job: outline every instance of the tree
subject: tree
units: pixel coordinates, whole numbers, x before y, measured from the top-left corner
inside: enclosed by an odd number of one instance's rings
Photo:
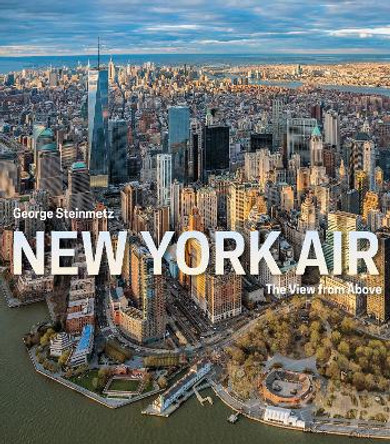
[[[378,387],[380,391],[387,391],[389,388],[389,381],[385,378],[381,376],[380,376],[378,380]]]
[[[304,348],[306,356],[311,356],[315,353],[315,349],[314,349],[312,344],[309,342],[306,344],[305,344]]]
[[[330,358],[329,357],[330,353],[329,350],[324,347],[319,347],[316,352],[316,356],[318,360],[323,361],[325,361]]]
[[[233,348],[231,352],[232,358],[235,361],[240,364],[243,364],[245,360],[245,353],[239,348]]]
[[[354,373],[352,377],[352,381],[355,388],[359,391],[361,391],[365,389],[366,387],[366,380],[364,374],[360,372],[356,372],[358,373]]]
[[[168,384],[167,380],[164,376],[160,376],[158,379],[157,384],[158,382],[158,384],[161,389],[165,389],[166,388]]]
[[[356,325],[354,320],[348,317],[344,317],[344,318],[341,323],[341,331],[345,333],[349,333],[356,329]]]
[[[307,337],[309,333],[309,329],[306,324],[301,324],[299,327],[299,332],[301,336],[306,337]]]
[[[363,371],[367,371],[369,368],[369,362],[367,358],[363,356],[358,359],[358,363],[361,368]]]
[[[311,322],[310,329],[311,331],[315,331],[319,332],[321,328],[321,324],[318,320]]]
[[[340,370],[337,362],[335,361],[331,361],[326,371],[326,376],[332,380],[339,380],[340,378]]]
[[[341,334],[337,331],[333,331],[331,334],[331,338],[332,342],[336,345],[339,344],[339,343],[341,339]]]
[[[375,379],[373,375],[371,374],[367,374],[365,377],[365,385],[368,390],[374,390],[376,387]]]
[[[40,345],[43,346],[43,347],[48,345],[49,343],[49,338],[47,334],[45,333],[40,339]]]
[[[66,349],[58,359],[58,363],[60,366],[64,366],[68,359],[71,352],[71,351],[69,348],[67,351]]]
[[[348,357],[350,353],[350,349],[349,344],[345,341],[341,341],[338,347],[338,352],[347,357]]]

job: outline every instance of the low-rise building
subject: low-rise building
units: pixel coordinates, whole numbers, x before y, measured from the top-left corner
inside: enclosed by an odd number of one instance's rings
[[[306,425],[305,421],[299,418],[292,410],[283,408],[275,407],[270,407],[269,405],[266,409],[264,416],[264,421],[276,423],[296,428],[305,429]]]
[[[82,332],[81,337],[69,361],[70,366],[74,367],[89,363],[88,362],[88,359],[93,350],[94,340],[94,326],[90,324],[84,326]]]
[[[50,340],[50,356],[53,357],[60,357],[64,352],[68,350],[72,347],[73,343],[69,335],[65,332],[59,332],[54,338]]]
[[[185,376],[178,381],[171,387],[158,397],[154,402],[154,406],[160,413],[167,409],[170,405],[174,403],[177,399],[190,389],[206,375],[211,369],[212,365],[208,360],[203,360],[191,367],[191,368]]]
[[[82,331],[85,326],[89,324],[94,325],[95,323],[95,309],[94,298],[89,299],[74,301],[69,301],[68,312],[66,320],[66,330],[71,334],[78,334]]]

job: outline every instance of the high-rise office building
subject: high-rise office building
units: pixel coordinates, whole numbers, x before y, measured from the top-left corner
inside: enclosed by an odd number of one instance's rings
[[[313,231],[318,229],[318,209],[315,202],[314,196],[310,193],[308,193],[305,199],[301,205],[301,209],[300,216],[298,222],[298,228],[300,232],[305,232],[309,230]]]
[[[217,193],[215,189],[210,187],[204,187],[197,190],[197,206],[200,215],[203,219],[203,224],[206,229],[216,230],[218,223],[217,213],[218,205]]]
[[[321,166],[323,165],[323,148],[322,135],[317,125],[313,130],[310,139],[310,164],[312,167]]]
[[[61,144],[59,146],[60,155],[61,163],[61,167],[63,171],[67,170],[77,161],[78,155],[78,151],[77,146],[73,141],[69,140],[70,141],[65,141]]]
[[[3,197],[7,198],[14,197],[19,191],[19,174],[16,156],[11,152],[0,152],[0,198]]]
[[[371,210],[374,210],[379,209],[379,195],[376,193],[372,191],[368,191],[364,196],[362,212],[363,222],[367,222],[368,215]]]
[[[302,166],[306,166],[310,161],[310,137],[313,131],[317,126],[317,120],[312,118],[291,118],[287,120],[287,155],[289,159],[294,154],[299,154],[300,156]]]
[[[67,205],[69,210],[92,210],[94,206],[93,197],[90,188],[90,178],[88,168],[84,162],[75,162],[69,170],[68,175]]]
[[[213,325],[239,315],[242,310],[242,277],[232,271],[228,271],[223,275],[216,275],[207,273],[206,280],[206,314]]]
[[[368,175],[368,186],[370,190],[375,190],[375,178],[376,156],[376,151],[374,143],[368,133],[359,132],[353,140],[349,148],[349,187],[357,189],[356,178],[355,172],[358,170],[362,170]]]
[[[56,197],[63,194],[62,173],[61,169],[60,154],[55,143],[50,143],[39,148],[37,160],[36,179],[36,189],[47,191],[50,197]]]
[[[349,268],[349,237],[348,239],[349,232],[361,230],[363,225],[361,216],[354,214],[341,211],[337,211],[328,213],[328,228],[326,234],[326,241],[325,254],[329,270],[334,270],[333,247],[333,242],[334,232],[338,231],[342,232],[342,255],[341,259],[342,263],[342,274],[348,274]]]
[[[164,276],[160,275],[155,275],[153,271],[153,258],[145,247],[139,246],[133,246],[131,250],[131,284],[132,296],[142,317],[145,322],[145,326],[140,343],[163,339],[165,336],[166,318],[165,307]]]
[[[272,150],[273,146],[273,134],[261,133],[254,133],[256,134],[251,134],[250,139],[250,152],[255,152],[258,150],[263,149]]]
[[[110,166],[109,172],[110,174],[110,183],[117,184],[126,182],[128,176],[127,175],[127,122],[122,119],[112,119],[108,121],[109,160]]]
[[[175,231],[179,231],[179,226],[181,215],[181,194],[183,187],[182,183],[175,179],[171,185],[170,196],[170,220],[171,228]]]
[[[196,192],[192,187],[182,188],[181,195],[181,205],[180,224],[182,229],[188,225],[189,221],[189,217],[193,209],[196,205]]]
[[[380,287],[382,291],[380,294],[369,294],[367,297],[367,314],[380,322],[386,322],[390,317],[390,234],[386,232],[377,232],[378,242],[378,251],[374,259],[379,275],[367,275],[366,284],[370,287]]]
[[[329,145],[337,148],[337,151],[340,147],[340,121],[339,116],[334,110],[330,110],[325,113],[324,129],[325,135],[324,139],[325,143]]]
[[[188,144],[190,133],[190,109],[186,106],[173,106],[168,109],[168,150],[171,155],[172,153],[172,162],[173,170],[172,177],[181,181],[184,181],[188,175],[188,164],[189,160],[188,149]]]
[[[275,150],[281,146],[284,130],[283,114],[282,101],[279,99],[274,99],[272,102],[272,146]]]
[[[37,152],[41,147],[51,143],[55,142],[55,137],[53,132],[51,128],[46,128],[45,125],[39,124],[34,124],[33,129],[33,140],[34,156],[34,160],[35,166],[37,163]]]
[[[165,206],[170,204],[170,193],[172,182],[172,154],[157,154],[157,167],[156,174],[157,178],[156,182],[157,186],[157,191],[158,205]]]
[[[110,84],[114,83],[115,81],[116,74],[116,70],[115,65],[111,57],[108,66],[108,77]]]
[[[259,187],[255,184],[250,183],[240,184],[235,182],[230,185],[227,200],[227,225],[229,230],[239,230],[243,228],[245,223],[247,220],[251,209],[256,205],[262,206],[262,202],[264,198],[263,194],[260,192]]]
[[[229,168],[230,141],[229,138],[229,126],[207,126],[204,128],[203,145],[203,169],[205,176],[209,172],[224,170]]]
[[[131,182],[124,187],[121,191],[121,216],[126,226],[129,230],[133,230],[134,216],[134,210],[136,206],[141,206],[143,203],[143,187],[137,182]]]
[[[202,139],[202,130],[200,124],[197,120],[194,120],[191,125],[190,137],[189,148],[189,164],[188,168],[189,176],[189,180],[193,182],[197,182],[203,174],[200,170],[202,163],[201,155]]]
[[[108,71],[104,69],[90,69],[88,73],[88,165],[90,173],[92,187],[106,187],[108,184],[109,164],[108,149]]]

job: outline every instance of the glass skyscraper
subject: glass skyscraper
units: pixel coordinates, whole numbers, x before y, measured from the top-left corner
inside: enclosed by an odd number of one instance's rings
[[[190,122],[190,109],[186,106],[176,106],[174,107],[170,107],[168,111],[168,139],[169,153],[172,154],[173,171],[173,175],[172,177],[182,181],[185,179],[188,162],[188,153],[187,146],[189,138]]]
[[[103,69],[91,69],[88,73],[88,143],[89,147],[88,158],[88,164],[91,180],[91,186],[96,187],[104,187],[108,185],[108,91],[108,71]]]
[[[127,122],[122,119],[116,119],[114,120],[109,120],[108,125],[109,150],[110,156],[110,183],[117,184],[126,182],[127,178]]]

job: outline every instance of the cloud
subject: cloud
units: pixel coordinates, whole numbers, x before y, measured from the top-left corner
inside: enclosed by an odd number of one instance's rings
[[[388,53],[390,2],[386,0],[378,0],[373,7],[368,7],[366,0],[251,0],[140,0],[70,0],[58,2],[51,0],[0,0],[0,55],[43,54],[80,54],[89,52],[96,47],[97,35],[101,37],[104,44],[103,51],[109,53],[129,53],[164,52],[195,53],[201,51],[212,53],[238,53],[307,52],[330,53],[362,51]]]
[[[341,37],[350,36],[359,36],[360,38],[375,37],[373,36],[379,37],[383,36],[390,37],[390,24],[389,26],[373,28],[354,28],[340,29],[328,31],[330,35],[335,36]]]

